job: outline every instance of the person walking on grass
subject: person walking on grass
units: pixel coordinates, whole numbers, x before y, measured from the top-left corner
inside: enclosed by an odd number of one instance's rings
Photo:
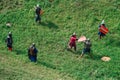
[[[38,3],[37,6],[35,8],[36,17],[35,21],[41,23],[41,16],[40,15],[41,9]]]
[[[28,52],[28,57],[31,61],[32,62],[36,62],[37,60],[37,55],[38,51],[35,45],[35,43],[34,43],[29,47]]]
[[[76,36],[76,35],[75,31],[70,38],[69,44],[68,45],[69,49],[75,48],[74,49],[76,52],[76,41],[78,40]]]
[[[12,34],[13,33],[9,32],[7,37],[5,41],[7,45],[9,51],[12,51],[12,45],[13,43]]]
[[[104,20],[103,20],[99,26],[98,30],[99,28],[98,36],[99,34],[99,39],[100,39],[105,36],[106,36],[106,35],[108,32],[108,30],[105,25]]]
[[[91,47],[92,45],[90,39],[89,38],[85,40],[84,43],[84,48],[80,57],[82,58],[85,53],[88,53],[92,58],[92,54],[90,53],[91,51]]]

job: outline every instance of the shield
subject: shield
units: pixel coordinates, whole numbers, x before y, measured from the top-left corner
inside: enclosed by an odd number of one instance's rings
[[[41,16],[44,12],[42,9],[40,12],[40,14]]]
[[[82,42],[86,40],[86,37],[85,36],[81,36],[78,40],[78,42]]]
[[[103,61],[110,61],[111,59],[112,58],[108,57],[105,56],[100,59]]]
[[[103,26],[101,26],[99,30],[101,32],[104,34],[107,34],[109,32],[108,28],[107,28]]]

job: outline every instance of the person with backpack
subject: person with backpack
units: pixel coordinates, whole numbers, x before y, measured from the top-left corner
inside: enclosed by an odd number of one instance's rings
[[[69,49],[75,48],[74,49],[76,52],[76,41],[78,40],[76,36],[76,35],[75,31],[70,38],[69,45],[68,43]]]
[[[9,51],[12,51],[12,45],[13,43],[12,34],[13,33],[9,32],[7,37],[5,41],[7,45]]]
[[[84,43],[84,48],[80,57],[82,58],[85,53],[89,53],[89,54],[92,58],[91,52],[90,54],[91,50],[91,46],[92,46],[90,39],[89,38],[85,40]]]
[[[35,21],[41,23],[41,16],[40,15],[41,9],[39,5],[38,3],[35,9],[36,17]]]
[[[31,61],[32,62],[36,62],[37,60],[37,55],[38,51],[36,47],[35,48],[35,43],[34,43],[29,47],[28,52],[28,57]]]

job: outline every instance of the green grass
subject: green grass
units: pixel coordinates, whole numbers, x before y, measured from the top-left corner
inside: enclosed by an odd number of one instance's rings
[[[120,36],[119,38],[120,30],[120,25],[119,21],[120,17],[119,13],[120,13],[120,0],[53,0],[53,2],[49,2],[49,0],[36,0],[38,1],[30,0],[1,0],[0,3],[1,4],[0,9],[0,27],[1,25],[0,32],[0,76],[1,80],[119,80],[120,78],[120,57],[119,59],[120,53]],[[87,54],[81,59],[79,57],[83,48],[83,43],[77,43],[77,52],[70,52],[65,49],[69,40],[70,36],[73,32],[76,32],[78,38],[83,35],[90,38],[92,42],[92,52],[95,58],[91,59]],[[38,61],[36,64],[32,63],[28,60],[27,53],[27,49],[34,41],[39,51],[38,56]],[[97,33],[98,31],[98,26],[104,18],[106,25],[110,31],[107,36],[100,40],[99,41]],[[36,24],[34,20],[35,15],[34,12],[34,7],[38,2],[44,11],[44,13],[42,16],[42,24]],[[7,35],[10,30],[13,35],[14,44],[13,45],[14,49],[12,53],[6,50],[6,46],[4,42]],[[108,62],[104,62],[99,59],[103,56],[108,56],[112,59]],[[12,28],[7,28],[5,24],[10,21],[12,24]]]

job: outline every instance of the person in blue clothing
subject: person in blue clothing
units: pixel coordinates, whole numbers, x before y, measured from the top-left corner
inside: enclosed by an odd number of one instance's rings
[[[36,47],[35,48],[35,43],[34,43],[29,47],[28,52],[28,57],[31,61],[32,62],[36,62],[37,60],[37,55],[38,51]]]

